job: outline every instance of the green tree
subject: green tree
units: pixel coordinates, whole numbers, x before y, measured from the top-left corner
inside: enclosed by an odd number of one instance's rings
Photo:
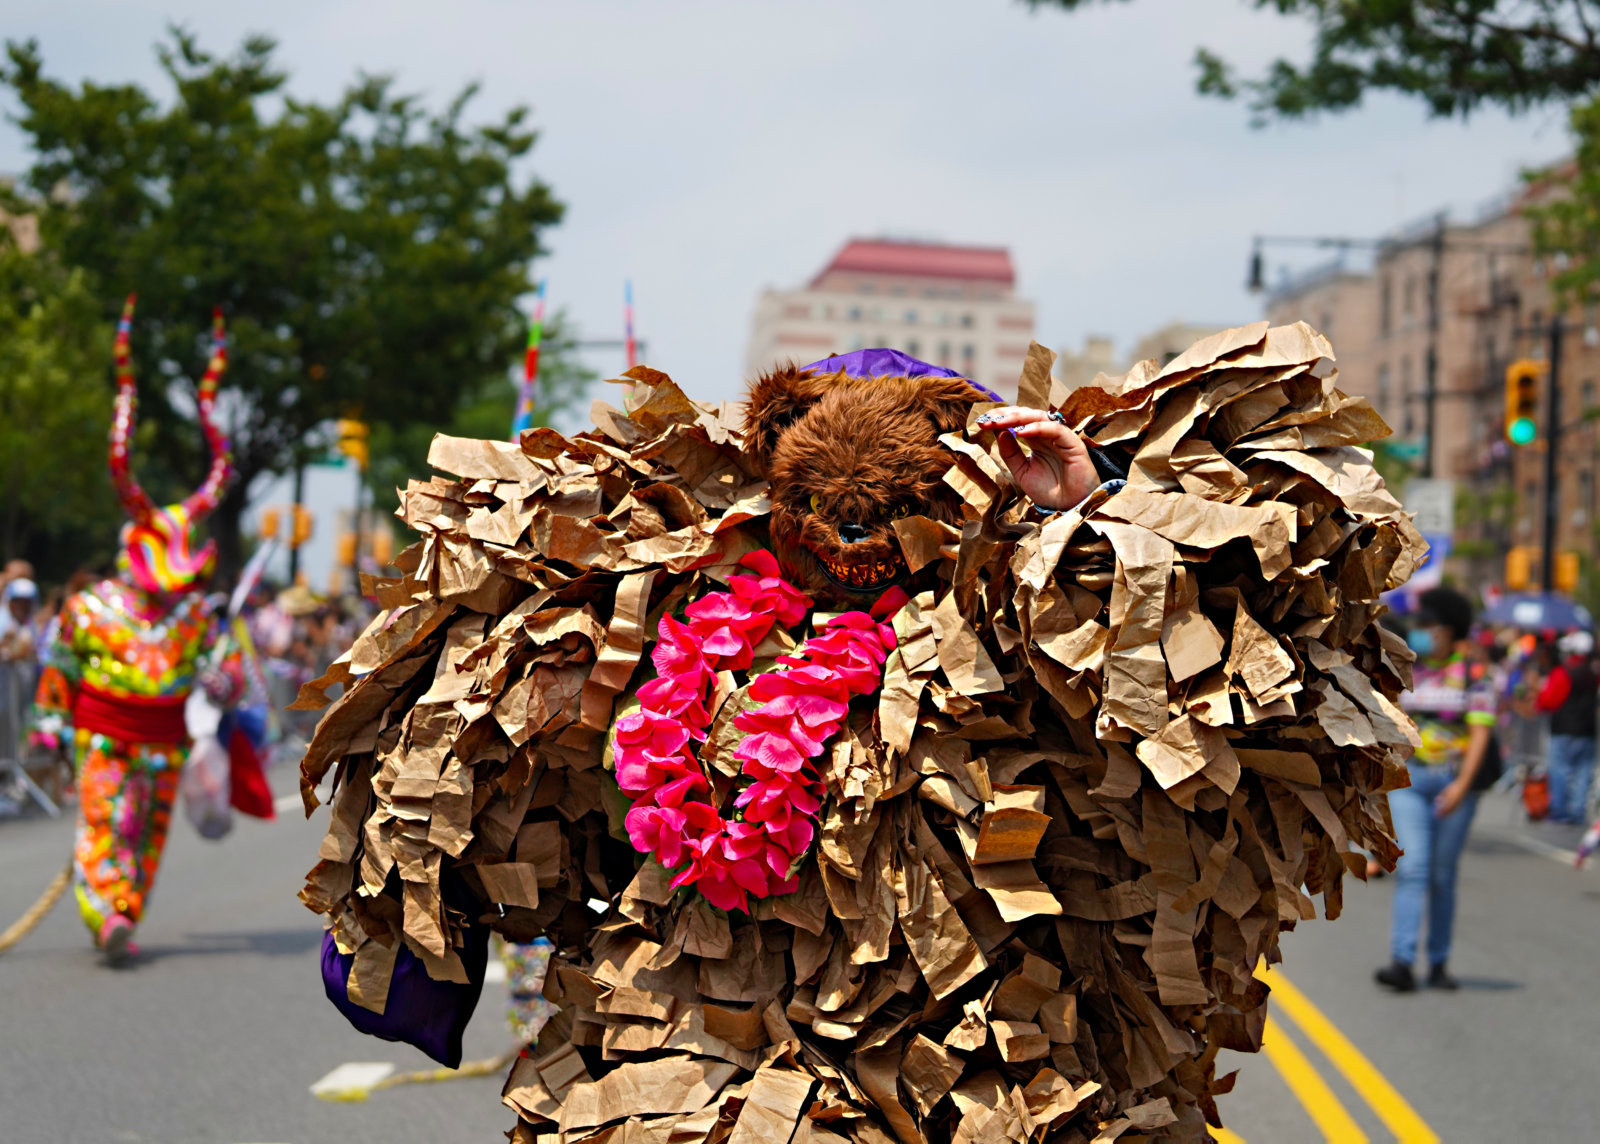
[[[104,565],[113,554],[121,512],[106,475],[108,432],[113,391],[105,365],[111,346],[110,328],[101,319],[100,303],[81,271],[66,271],[46,254],[23,253],[6,226],[0,223],[0,561],[21,557],[32,561],[43,578],[60,582],[80,565]]]
[[[240,477],[212,521],[225,568],[236,567],[245,490],[256,475],[287,470],[318,447],[319,426],[352,414],[402,433],[409,427],[446,425],[461,402],[474,400],[516,360],[523,327],[514,302],[525,290],[543,229],[560,221],[563,208],[544,183],[513,171],[536,143],[523,107],[484,127],[467,125],[471,86],[435,114],[382,78],[360,77],[328,107],[290,96],[268,37],[250,37],[230,59],[207,54],[189,34],[175,29],[156,52],[174,95],[166,105],[138,86],[68,85],[46,78],[37,44],[10,42],[0,78],[21,104],[17,120],[36,156],[26,176],[44,243],[68,265],[85,269],[109,319],[129,291],[140,295],[133,336],[144,416],[157,425],[159,448],[137,459],[152,495],[171,500],[197,483],[205,463],[201,435],[186,415],[204,363],[210,308],[221,304],[230,322],[231,362],[220,399]]]
[[[1600,0],[1248,0],[1254,7],[1307,21],[1315,36],[1308,62],[1272,59],[1259,74],[1241,79],[1231,62],[1203,46],[1197,50],[1198,88],[1205,94],[1227,97],[1248,93],[1258,118],[1295,117],[1356,107],[1368,91],[1390,91],[1422,99],[1435,116],[1465,115],[1485,103],[1518,112],[1548,102],[1566,103],[1600,91]],[[1025,0],[1032,7],[1085,8],[1091,4],[1126,0]]]
[[[1532,222],[1535,247],[1542,254],[1563,256],[1555,261],[1549,285],[1566,302],[1593,301],[1600,292],[1600,101],[1592,100],[1575,106],[1568,117],[1576,145],[1573,164],[1569,170],[1529,172],[1528,179],[1548,192],[1524,212]]]
[[[428,474],[427,455],[436,431],[459,437],[508,439],[517,397],[517,387],[503,375],[493,379],[460,402],[448,423],[434,425],[416,423],[400,426],[382,424],[374,426],[369,443],[371,458],[368,480],[373,506],[380,511],[392,511],[398,507],[397,490],[403,491],[408,481]],[[560,318],[546,323],[534,409],[533,425],[549,425],[553,416],[576,403],[598,375],[578,363],[564,345]]]

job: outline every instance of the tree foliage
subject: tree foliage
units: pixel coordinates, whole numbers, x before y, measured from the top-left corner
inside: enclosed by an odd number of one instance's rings
[[[47,255],[23,253],[8,228],[0,224],[0,562],[18,557],[31,560],[45,579],[59,582],[79,565],[102,566],[113,554],[121,512],[105,474],[112,390],[104,363],[110,352],[110,330],[102,320],[99,301],[80,271],[67,271]]]
[[[210,308],[220,303],[229,319],[231,362],[220,399],[241,477],[213,521],[226,565],[238,559],[238,523],[250,479],[303,461],[330,419],[356,415],[394,432],[448,423],[458,409],[505,385],[523,333],[515,301],[525,291],[542,230],[560,220],[562,208],[545,184],[513,173],[536,143],[523,107],[486,126],[468,126],[471,86],[435,114],[382,78],[362,76],[327,107],[289,95],[269,38],[252,36],[229,59],[211,56],[188,34],[174,29],[157,54],[174,96],[166,105],[138,86],[85,83],[75,89],[46,77],[37,44],[11,42],[0,77],[22,107],[16,121],[31,141],[36,159],[26,176],[44,243],[67,265],[86,270],[108,320],[131,290],[140,295],[133,336],[144,417],[158,425],[159,461],[144,450],[137,462],[154,495],[181,495],[204,471],[203,442],[191,419],[193,387],[203,369]]]
[[[376,509],[392,512],[399,504],[395,490],[404,490],[408,481],[428,473],[427,456],[435,431],[454,436],[505,440],[509,435],[517,398],[516,386],[502,379],[500,384],[485,387],[484,391],[459,404],[448,422],[442,424],[376,425],[369,443],[372,460],[367,479]],[[597,374],[577,363],[571,353],[564,353],[560,319],[546,322],[534,408],[533,425],[547,426],[555,413],[571,407],[595,379]]]
[[[1242,79],[1225,56],[1205,47],[1197,49],[1198,87],[1205,94],[1227,97],[1247,94],[1258,118],[1295,117],[1356,107],[1368,91],[1390,91],[1422,99],[1436,116],[1464,115],[1485,104],[1518,111],[1549,102],[1568,102],[1600,91],[1600,0],[1248,0],[1253,6],[1310,23],[1314,37],[1309,61],[1273,60],[1259,73]],[[1113,0],[1027,0],[1030,6],[1078,9]]]
[[[1538,201],[1523,211],[1532,223],[1535,246],[1541,255],[1554,256],[1550,284],[1558,296],[1568,301],[1594,301],[1600,294],[1600,102],[1590,100],[1571,109],[1570,124],[1576,146],[1572,168],[1556,172],[1532,172],[1529,180],[1553,193],[1535,194]]]

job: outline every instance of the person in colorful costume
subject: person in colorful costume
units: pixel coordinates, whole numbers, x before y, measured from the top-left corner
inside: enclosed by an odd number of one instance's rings
[[[189,741],[183,712],[190,694],[199,683],[215,698],[229,697],[238,688],[225,671],[208,667],[220,632],[203,590],[215,566],[215,543],[195,544],[194,526],[215,508],[232,473],[227,439],[214,421],[214,399],[227,360],[220,311],[214,319],[211,359],[198,390],[198,412],[211,454],[211,466],[201,487],[181,503],[157,508],[131,474],[128,451],[136,409],[136,388],[130,362],[129,341],[134,299],[128,298],[114,340],[118,388],[109,450],[112,481],[131,521],[123,529],[117,574],[66,599],[57,637],[47,654],[36,697],[35,745],[73,752],[80,804],[75,846],[75,892],[82,917],[113,964],[136,952],[130,941],[144,910],[167,837]]]

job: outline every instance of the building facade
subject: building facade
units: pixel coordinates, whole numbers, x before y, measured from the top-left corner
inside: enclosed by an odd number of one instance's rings
[[[1269,296],[1266,315],[1274,324],[1303,319],[1330,336],[1338,359],[1341,389],[1368,398],[1396,434],[1384,448],[1400,475],[1421,472],[1430,450],[1434,475],[1456,481],[1455,555],[1446,566],[1470,586],[1504,582],[1508,550],[1541,545],[1549,432],[1547,378],[1540,383],[1537,441],[1519,448],[1505,437],[1505,374],[1514,359],[1547,359],[1554,302],[1549,279],[1563,264],[1534,257],[1526,208],[1550,191],[1537,186],[1507,199],[1469,225],[1432,220],[1382,242],[1369,272],[1329,268],[1290,282]],[[1558,550],[1577,553],[1584,572],[1584,594],[1596,595],[1596,475],[1600,470],[1600,439],[1593,420],[1600,410],[1600,333],[1592,311],[1572,307],[1564,311],[1559,378],[1560,435],[1554,467]],[[1430,345],[1436,357],[1433,438],[1427,438],[1427,367]],[[1430,288],[1437,272],[1437,323],[1430,321]]]
[[[1070,390],[1089,384],[1100,374],[1116,376],[1126,371],[1119,367],[1115,356],[1113,339],[1104,335],[1090,335],[1085,338],[1081,352],[1066,348],[1060,350],[1054,369],[1055,376]]]
[[[1034,304],[1015,295],[1015,273],[1008,249],[883,240],[851,239],[804,288],[764,291],[755,310],[745,361],[746,375],[751,377],[784,361],[802,363],[865,347],[889,346],[931,363],[951,368],[1010,399],[1015,396],[1018,380],[1034,331]]]

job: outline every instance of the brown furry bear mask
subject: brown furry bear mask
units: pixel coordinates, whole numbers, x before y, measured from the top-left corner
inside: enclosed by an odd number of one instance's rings
[[[910,576],[892,521],[915,514],[954,523],[961,519],[960,498],[942,479],[952,462],[952,452],[938,442],[939,435],[963,429],[973,404],[994,399],[963,378],[942,376],[850,377],[844,372],[819,373],[808,367],[784,366],[764,375],[750,386],[746,418],[746,443],[771,485],[771,538],[776,555],[796,584],[816,599],[857,606]]]

